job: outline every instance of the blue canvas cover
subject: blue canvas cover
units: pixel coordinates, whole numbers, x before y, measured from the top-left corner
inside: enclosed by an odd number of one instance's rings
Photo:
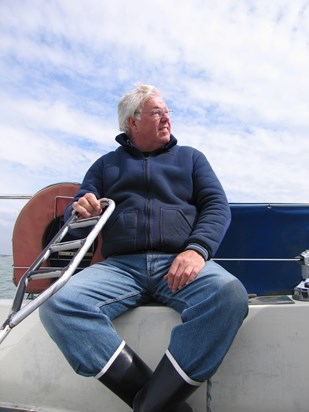
[[[283,259],[293,259],[305,250],[309,249],[309,204],[231,204],[232,220],[230,227],[214,258],[260,258]],[[293,289],[299,282],[301,278],[301,265],[297,262],[275,261],[243,261],[217,261],[224,267],[241,280],[249,293],[260,295],[293,294]]]

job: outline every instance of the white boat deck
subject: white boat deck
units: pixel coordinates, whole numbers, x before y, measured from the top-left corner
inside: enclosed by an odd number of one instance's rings
[[[293,304],[267,305],[251,305],[249,313],[227,356],[212,380],[212,399],[211,406],[213,412],[309,412],[309,372],[307,356],[309,341],[309,302],[297,302]],[[45,412],[126,412],[132,410],[101,384],[92,378],[84,378],[75,374],[48,336],[41,324],[36,311],[13,330],[0,346],[0,407],[17,407]],[[122,337],[154,368],[167,347],[171,328],[180,321],[179,315],[171,309],[160,306],[148,306],[136,309],[116,320],[115,325]],[[188,400],[196,412],[206,412],[206,383]],[[0,300],[0,323],[7,318],[12,301]]]

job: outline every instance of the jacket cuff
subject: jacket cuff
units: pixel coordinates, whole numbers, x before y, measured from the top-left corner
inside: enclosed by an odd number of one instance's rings
[[[200,254],[204,259],[206,261],[208,260],[209,256],[209,254],[207,250],[203,247],[198,244],[194,243],[190,244],[184,249],[187,250],[193,250]]]

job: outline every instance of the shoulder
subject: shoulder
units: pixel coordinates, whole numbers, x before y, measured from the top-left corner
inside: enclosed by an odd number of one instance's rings
[[[190,159],[190,158],[194,161],[199,161],[197,160],[203,161],[207,161],[205,156],[204,153],[197,149],[191,146],[183,145],[184,146],[177,145],[175,147],[178,152],[179,156],[181,156],[185,158]]]
[[[125,154],[125,150],[122,148],[124,147],[119,147],[114,150],[112,150],[102,155],[94,161],[93,165],[101,164],[123,155],[124,152]]]

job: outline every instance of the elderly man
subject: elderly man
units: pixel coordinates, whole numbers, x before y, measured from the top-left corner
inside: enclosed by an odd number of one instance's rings
[[[118,107],[120,133],[115,140],[121,145],[115,150],[100,157],[88,170],[78,192],[66,212],[67,219],[74,209],[86,218],[101,213],[99,198],[106,197],[115,200],[116,208],[103,230],[102,262],[93,265],[76,274],[69,283],[41,307],[40,313],[43,324],[77,373],[97,378],[137,412],[188,412],[193,410],[185,401],[199,385],[213,375],[222,361],[247,313],[248,305],[247,293],[240,281],[211,259],[218,247],[230,223],[230,209],[222,187],[206,158],[200,151],[188,146],[179,146],[176,139],[171,133],[170,111],[158,90],[153,86],[138,84],[133,90],[123,96]],[[111,321],[127,311],[152,301],[175,308],[181,315],[182,322],[171,331],[169,346],[153,373],[145,363],[119,336]]]

